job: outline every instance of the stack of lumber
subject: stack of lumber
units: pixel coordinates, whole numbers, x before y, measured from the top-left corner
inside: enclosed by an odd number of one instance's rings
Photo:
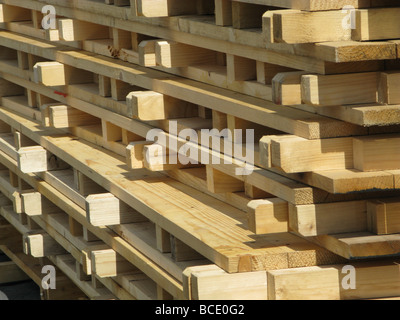
[[[335,1],[295,0],[79,0],[0,0],[0,203],[0,249],[39,284],[42,276],[40,266],[56,265],[60,283],[57,290],[45,289],[43,297],[65,298],[162,300],[245,299],[373,299],[400,297],[399,257],[400,253],[400,95],[396,86],[400,84],[399,43],[400,33],[398,1],[358,0]],[[233,155],[192,142],[187,153],[188,136],[178,136],[170,123],[178,130],[193,129],[203,138],[205,129],[232,133],[215,139],[251,153],[242,130],[254,129],[255,146],[251,172],[236,174],[250,164],[242,159],[225,164],[224,159]],[[190,163],[156,163],[146,156],[160,152],[168,159],[182,155]],[[165,149],[149,140],[147,133],[154,128],[168,143]],[[55,9],[55,27],[42,29],[50,11],[41,12],[46,4]],[[350,275],[346,270],[354,272],[354,283],[346,287]]]

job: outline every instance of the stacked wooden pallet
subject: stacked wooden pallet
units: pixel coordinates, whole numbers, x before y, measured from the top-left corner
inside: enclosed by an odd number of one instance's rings
[[[348,299],[400,297],[398,270],[400,243],[398,215],[400,179],[400,154],[397,148],[400,138],[400,99],[395,87],[399,81],[397,41],[400,37],[397,1],[351,0],[344,1],[208,0],[81,0],[79,4],[66,0],[0,0],[0,130],[1,250],[36,280],[41,278],[34,266],[53,265],[90,299]],[[224,163],[231,156],[227,144],[255,155]],[[205,129],[221,146],[215,150],[197,143],[206,136]],[[147,155],[159,152],[165,159],[184,158],[187,162],[156,163]],[[253,129],[256,146],[253,151],[244,141],[244,130]],[[354,286],[343,285],[349,279],[346,270],[354,272]],[[147,134],[157,128],[157,145]],[[56,23],[47,30],[43,21],[52,22],[51,9]],[[197,133],[197,140],[186,134],[178,135],[176,131]]]

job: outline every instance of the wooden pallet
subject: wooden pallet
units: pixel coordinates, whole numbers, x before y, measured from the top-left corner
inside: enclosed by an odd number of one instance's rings
[[[397,2],[352,1],[321,4],[314,1],[226,0],[152,1],[81,1],[79,7],[69,1],[0,0],[0,152],[0,189],[4,201],[1,205],[3,239],[21,233],[24,253],[37,259],[50,259],[89,299],[316,299],[367,299],[399,296],[393,258],[400,255],[397,220],[399,192],[397,139],[399,133],[398,60]],[[256,145],[252,159],[223,163],[234,154],[223,147],[239,145],[242,152],[251,152],[239,130],[253,129]],[[44,3],[55,6],[58,26],[53,30],[41,30],[42,9]],[[349,264],[355,267],[359,289],[343,290],[343,268]],[[353,31],[343,28],[343,5],[354,5],[357,22]],[[189,142],[176,134],[175,129],[194,129],[199,140],[190,143],[190,156],[182,150]],[[153,161],[157,154],[169,160],[184,156],[188,164],[161,164]],[[199,143],[212,131],[219,148],[212,149]],[[150,141],[147,136],[150,129],[158,129],[166,143]],[[250,175],[237,175],[247,164],[253,166]],[[371,258],[390,258],[379,262],[357,261]]]

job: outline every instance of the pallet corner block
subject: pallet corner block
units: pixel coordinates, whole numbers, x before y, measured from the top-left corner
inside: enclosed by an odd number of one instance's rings
[[[27,173],[44,172],[48,170],[48,162],[47,151],[43,147],[39,146],[32,146],[30,147],[24,147],[19,149],[17,156],[18,167],[23,173]]]

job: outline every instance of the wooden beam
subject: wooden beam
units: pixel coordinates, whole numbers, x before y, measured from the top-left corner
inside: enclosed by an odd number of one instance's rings
[[[301,84],[302,90],[302,101],[307,104],[324,106],[331,105],[343,105],[377,103],[378,81],[380,74],[376,72],[366,72],[368,73],[363,73],[332,75],[303,75]]]
[[[270,198],[272,199],[260,200],[253,200],[248,203],[248,209],[247,213],[248,217],[248,229],[257,234],[263,234],[285,232],[289,232],[289,216],[288,203],[285,201],[278,198]]]
[[[18,166],[20,170],[24,173],[41,172],[47,171],[49,167],[48,164],[48,153],[43,147],[39,146],[34,146],[32,147],[26,147],[18,149]]]
[[[122,202],[112,194],[108,193],[105,194],[101,194],[89,195],[86,199],[86,204],[87,218],[90,223],[95,226],[103,226],[123,224],[144,221],[148,220],[145,218],[136,211],[127,205]]]
[[[27,192],[21,193],[22,207],[23,211],[30,217],[36,216],[40,216],[44,214],[47,214],[61,212],[61,210],[51,202],[40,194],[39,192]]]
[[[233,22],[232,17],[233,19],[232,12],[232,5],[231,0],[215,0],[215,15],[216,25],[221,26],[231,26]]]
[[[193,300],[268,300],[267,279],[266,272],[252,272],[233,274],[229,274],[214,265],[207,265],[205,266],[201,266],[191,267],[187,269],[186,273],[190,273],[190,284],[191,296]]]
[[[193,14],[197,13],[197,5],[196,1],[190,1],[184,2],[177,0],[137,0],[137,12],[139,16],[152,17],[164,17],[169,16],[184,15]]]
[[[128,115],[141,120],[146,121],[183,118],[195,117],[198,113],[198,107],[195,105],[182,100],[180,100],[152,91],[138,91],[129,93],[126,99],[127,99]]]
[[[41,258],[50,256],[54,255],[58,255],[65,254],[66,250],[47,233],[42,233],[38,234],[24,234],[23,238],[24,248],[24,253],[32,256],[36,258]]]
[[[372,200],[367,202],[368,224],[369,231],[379,235],[400,233],[400,225],[399,217],[398,213],[400,208],[400,203],[399,199],[396,198],[392,199],[386,199]]]
[[[92,250],[91,255],[93,272],[101,278],[115,277],[123,273],[130,272],[138,269],[135,267],[121,256],[113,249],[109,249],[107,250]]]
[[[215,51],[210,50],[177,42],[169,41],[159,41],[155,43],[156,64],[167,68],[184,67],[195,65],[206,64],[216,64],[217,60],[216,59],[217,56]]]
[[[77,41],[99,39],[109,39],[109,27],[80,20],[66,19],[59,19],[58,23],[60,38],[64,41]]]
[[[267,272],[268,290],[268,300],[274,300],[340,300],[340,287],[338,270],[332,267],[320,267],[316,266],[314,267],[300,268],[290,269],[274,270]]]
[[[34,74],[35,82],[40,83],[46,86],[61,86],[73,84],[88,83],[93,82],[93,74],[90,72],[84,70],[71,67],[60,63],[50,61],[52,62],[39,62],[34,65]]]
[[[49,106],[49,119],[50,125],[56,128],[66,128],[83,126],[101,124],[101,120],[98,118],[70,106],[62,105],[56,106]]]
[[[298,233],[303,236],[315,236],[319,235],[352,232],[356,232],[367,231],[367,205],[366,201],[352,201],[348,202],[343,202],[322,204],[310,205],[302,205],[298,206],[289,204],[289,221],[290,229]]]
[[[134,169],[139,169],[144,168],[144,147],[152,144],[152,142],[144,141],[138,141],[136,142],[132,142],[127,146],[126,153],[127,164],[129,168]]]

